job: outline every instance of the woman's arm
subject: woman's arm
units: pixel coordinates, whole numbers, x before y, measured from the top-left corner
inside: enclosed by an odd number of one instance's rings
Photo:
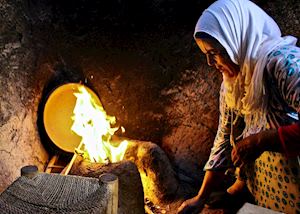
[[[231,155],[232,159],[233,162],[235,166],[241,166],[250,162],[252,162],[255,160],[265,151],[283,152],[284,151],[281,145],[279,135],[277,130],[276,129],[272,129],[270,130],[266,130],[249,136],[240,141],[232,151]]]
[[[222,86],[220,91],[219,108],[220,113],[219,118],[219,122],[217,132],[215,137],[213,146],[211,149],[210,155],[208,160],[204,168],[204,170],[216,171],[221,170],[225,170],[230,167],[234,167],[233,166],[231,159],[231,153],[232,147],[230,144],[231,122],[231,113],[232,113],[226,104],[225,101],[224,91]],[[239,120],[243,120],[243,118],[239,118],[237,124],[240,124]],[[242,133],[242,130],[240,130],[240,133]],[[236,129],[236,133],[238,132]],[[239,128],[238,126],[237,129]],[[245,127],[240,127],[243,128]]]
[[[220,112],[218,130],[214,141],[214,145],[211,151],[210,157],[206,164],[204,168],[206,171],[200,190],[196,196],[188,200],[184,201],[178,209],[178,214],[182,214],[199,213],[211,192],[217,188],[223,182],[225,175],[225,170],[230,166],[232,166],[231,157],[231,146],[229,141],[230,129],[231,125],[230,124],[230,112],[224,101],[224,95],[221,87],[220,96]]]
[[[288,157],[294,157],[300,155],[300,121],[299,123],[291,124],[293,125],[283,126],[279,127],[278,132],[281,145],[285,153]]]
[[[235,166],[240,166],[248,162],[252,162],[257,158],[265,151],[271,151],[285,153],[289,157],[294,157],[300,155],[300,123],[295,123],[291,125],[282,126],[277,129],[274,129],[263,131],[257,134],[251,135],[247,137],[237,144],[236,148],[233,149],[231,154],[233,162]]]
[[[223,171],[206,171],[201,187],[197,195],[197,196],[183,202],[177,211],[177,214],[185,214],[198,213],[202,210],[207,199],[216,186],[218,186],[225,176]]]

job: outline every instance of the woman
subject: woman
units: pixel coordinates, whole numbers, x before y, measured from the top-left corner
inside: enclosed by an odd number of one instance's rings
[[[300,127],[299,123],[300,101],[300,48],[295,46],[297,39],[291,36],[282,37],[279,28],[273,19],[251,1],[245,0],[218,0],[205,10],[198,21],[195,30],[195,39],[202,52],[207,55],[207,61],[210,66],[214,66],[223,74],[223,82],[220,93],[220,116],[218,130],[209,159],[205,167],[206,173],[201,187],[197,196],[184,202],[178,209],[178,213],[198,213],[203,207],[214,187],[218,185],[224,176],[226,170],[234,164],[240,171],[237,181],[226,191],[231,195],[236,195],[247,186],[254,197],[258,205],[287,213],[293,213],[300,212],[300,194],[299,165],[297,158],[300,152]]]

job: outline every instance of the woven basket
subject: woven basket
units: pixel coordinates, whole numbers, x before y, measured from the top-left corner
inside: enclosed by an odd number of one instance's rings
[[[1,213],[11,213],[15,214],[20,213],[78,213],[82,214],[101,213],[105,213],[108,200],[108,196],[109,192],[105,184],[99,184],[99,180],[95,178],[89,178],[77,176],[63,176],[56,174],[39,173],[35,177],[31,178],[23,176],[20,177],[9,186],[0,196],[0,205]]]

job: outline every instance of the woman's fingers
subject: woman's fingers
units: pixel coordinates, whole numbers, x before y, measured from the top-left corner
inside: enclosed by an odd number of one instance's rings
[[[243,163],[252,162],[250,161],[255,161],[255,160],[262,152],[259,145],[261,144],[261,133],[256,134],[252,135],[251,135],[245,138],[236,144],[235,149],[234,147],[231,154],[232,156],[232,160],[235,166],[239,166]]]
[[[177,210],[177,214],[196,214],[200,212],[203,208],[204,204],[204,201],[202,200],[198,200],[194,197],[195,198],[192,198],[183,202],[179,208]]]
[[[238,167],[243,164],[243,161],[239,158],[238,158],[234,160],[233,163],[235,167]]]
[[[233,161],[234,166],[238,166],[238,164],[240,161],[239,155],[238,155],[236,150],[234,147],[231,153],[232,163]]]
[[[232,163],[233,161],[234,166],[238,167],[244,164],[243,154],[242,154],[239,152],[238,152],[236,148],[234,148],[231,153]]]

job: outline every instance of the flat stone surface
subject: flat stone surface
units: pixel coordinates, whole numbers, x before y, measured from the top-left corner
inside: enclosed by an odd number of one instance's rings
[[[237,214],[258,214],[256,213],[263,214],[282,214],[282,212],[275,211],[262,207],[252,204],[248,203],[247,203],[245,203],[242,208],[238,210]]]

